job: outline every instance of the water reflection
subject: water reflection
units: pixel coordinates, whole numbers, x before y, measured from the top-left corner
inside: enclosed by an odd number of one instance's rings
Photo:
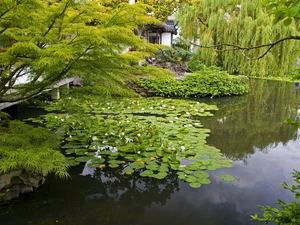
[[[211,102],[215,103],[220,109],[212,118],[203,118],[202,123],[207,127],[211,129],[211,135],[208,139],[208,143],[213,145],[220,149],[225,153],[227,157],[234,159],[244,159],[247,163],[247,159],[250,155],[255,153],[255,149],[258,148],[267,151],[280,143],[285,144],[290,140],[296,140],[298,137],[296,128],[285,124],[284,120],[288,118],[295,118],[299,107],[299,95],[294,91],[293,83],[272,81],[256,79],[252,79],[250,83],[250,93],[244,96],[213,99]]]
[[[83,176],[81,171],[87,171],[86,167],[82,165],[71,170],[72,179],[63,181],[54,178],[50,178],[45,185],[34,193],[19,201],[14,204],[0,207],[0,224],[7,225],[30,224],[35,225],[62,224],[67,225],[72,224],[76,225],[91,224],[140,224],[144,217],[146,207],[150,207],[154,203],[163,206],[171,197],[173,193],[179,191],[179,185],[177,177],[171,174],[165,179],[161,180],[145,178],[135,175],[131,176],[123,174],[121,170],[93,170]]]

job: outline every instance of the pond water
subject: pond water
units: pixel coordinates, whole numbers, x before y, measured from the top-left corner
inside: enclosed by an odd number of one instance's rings
[[[125,176],[117,169],[96,170],[88,167],[84,163],[69,170],[73,179],[63,180],[49,177],[44,185],[33,193],[25,196],[12,204],[0,207],[0,225],[48,225],[52,224],[75,225],[89,225],[93,224],[112,225],[175,225],[179,224],[192,225],[246,225],[259,224],[250,220],[250,215],[261,213],[259,205],[266,205],[275,206],[276,197],[289,202],[294,196],[280,186],[283,181],[292,184],[291,172],[295,169],[300,170],[300,131],[295,128],[284,123],[285,119],[293,117],[299,108],[300,102],[299,94],[292,83],[258,80],[251,80],[251,86],[249,95],[236,97],[199,100],[218,105],[219,111],[215,112],[213,117],[207,117],[200,120],[205,127],[211,129],[211,135],[207,140],[209,144],[221,149],[223,154],[234,161],[234,168],[219,169],[215,171],[209,171],[211,184],[202,186],[198,189],[193,189],[185,182],[177,178],[176,173],[172,172],[165,179],[161,180],[134,175],[130,176]],[[224,173],[232,174],[236,179],[233,183],[220,180],[219,176]]]

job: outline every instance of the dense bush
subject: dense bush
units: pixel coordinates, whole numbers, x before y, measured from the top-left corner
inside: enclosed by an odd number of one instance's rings
[[[172,63],[176,63],[180,64],[185,63],[191,58],[192,54],[190,51],[187,51],[181,48],[171,49],[162,49],[156,52],[155,53],[156,62],[159,64],[162,63],[170,62]]]
[[[214,66],[208,67],[204,64],[201,62],[197,60],[191,60],[187,62],[187,71],[189,72],[193,72],[206,70],[210,69],[208,70],[220,70],[218,71],[223,70],[219,67]]]
[[[218,70],[218,68],[210,67],[203,67],[203,70],[197,72],[191,75],[186,76],[182,80],[178,80],[170,78],[164,79],[136,79],[135,82],[140,86],[146,89],[151,89],[159,96],[166,96],[170,97],[174,96],[179,97],[192,97],[219,96],[240,95],[248,92],[248,78],[240,76],[233,76],[228,74],[227,72]]]

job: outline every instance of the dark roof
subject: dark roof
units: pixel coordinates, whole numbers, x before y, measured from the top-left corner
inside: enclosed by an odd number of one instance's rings
[[[177,28],[178,30],[177,25],[178,24],[174,24],[174,21],[172,25],[171,24],[170,25],[171,21],[168,21],[167,23],[161,23],[160,25],[152,26],[149,27],[148,30],[155,30],[159,29],[163,32],[171,32],[173,34],[177,35],[178,33]],[[168,23],[169,23],[170,24],[166,24]]]

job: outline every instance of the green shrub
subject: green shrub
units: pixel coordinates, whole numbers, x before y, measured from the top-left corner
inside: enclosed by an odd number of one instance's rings
[[[158,96],[179,97],[192,97],[221,96],[240,95],[248,92],[248,78],[239,76],[233,76],[224,71],[221,71],[216,68],[210,68],[210,67],[190,75],[183,78],[183,80],[178,80],[170,78],[166,79],[136,79],[135,82],[140,86],[146,89],[152,89]]]
[[[156,62],[159,64],[169,62],[181,64],[186,62],[191,58],[192,54],[190,51],[187,51],[181,48],[171,49],[171,48],[169,49],[162,49],[156,52],[155,53]]]
[[[30,174],[39,174],[45,176],[50,173],[53,173],[62,178],[69,176],[67,172],[67,162],[65,157],[61,154],[59,150],[53,150],[59,148],[60,142],[59,138],[56,134],[45,128],[38,127],[36,128],[19,121],[10,121],[4,125],[0,126],[0,174],[4,174],[14,170],[23,170]]]
[[[206,65],[199,61],[195,60],[191,60],[187,62],[187,71],[189,72],[193,72],[209,70],[214,70],[221,71],[221,68],[219,67],[214,66],[208,67]]]

